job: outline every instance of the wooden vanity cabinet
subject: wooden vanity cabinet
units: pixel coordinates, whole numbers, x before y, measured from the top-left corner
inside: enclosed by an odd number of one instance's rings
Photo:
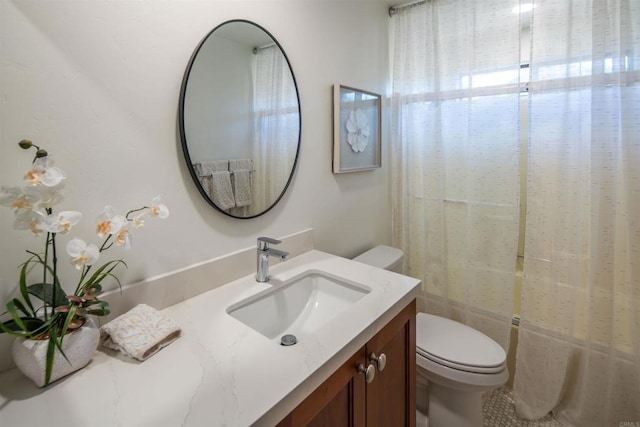
[[[383,427],[416,427],[415,399],[416,395],[415,370],[416,352],[415,348],[416,320],[416,303],[414,299],[396,316],[309,396],[277,425],[280,427],[321,426],[342,427],[378,426]],[[367,382],[363,372],[371,364],[376,373],[371,381]],[[385,365],[381,371],[376,361],[371,359],[371,354],[386,359]]]

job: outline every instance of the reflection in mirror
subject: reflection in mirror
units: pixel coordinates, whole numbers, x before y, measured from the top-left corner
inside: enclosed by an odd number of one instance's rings
[[[237,218],[251,218],[267,212],[281,199],[290,182],[298,157],[301,125],[299,99],[295,79],[286,55],[276,40],[263,28],[249,21],[233,20],[222,24],[209,33],[200,43],[191,58],[182,83],[179,120],[183,151],[193,179],[200,192],[210,204],[223,213]]]

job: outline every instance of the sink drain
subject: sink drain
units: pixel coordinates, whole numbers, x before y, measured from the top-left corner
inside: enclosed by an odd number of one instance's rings
[[[297,343],[297,339],[294,335],[288,334],[284,335],[283,335],[281,339],[281,345],[286,346],[291,346],[296,344]]]

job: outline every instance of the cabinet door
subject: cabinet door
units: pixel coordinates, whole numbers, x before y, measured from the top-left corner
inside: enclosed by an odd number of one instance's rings
[[[364,364],[365,360],[364,347],[357,352],[317,389],[277,425],[281,427],[319,426],[344,427],[361,427],[365,425],[365,377],[361,374],[356,371],[359,364]]]
[[[383,354],[387,361],[381,371],[377,365],[375,379],[367,385],[366,396],[366,419],[367,427],[380,426],[380,427],[399,426],[415,427],[416,423],[415,401],[416,389],[416,352],[415,347],[416,305],[415,300],[397,316],[367,343],[366,348],[367,362],[377,364],[372,358],[373,355],[381,358]]]
[[[416,314],[416,304],[414,300],[376,334],[366,345],[358,351],[319,387],[278,424],[278,427],[300,427],[304,426],[325,427],[361,427],[365,426],[396,427],[416,427],[415,401],[416,391],[415,365],[416,353],[415,346]],[[358,366],[366,367],[374,364],[375,374],[370,383],[366,383],[365,375],[358,372]],[[372,353],[378,357],[383,353],[386,359],[385,367],[379,371],[379,362],[370,360]]]

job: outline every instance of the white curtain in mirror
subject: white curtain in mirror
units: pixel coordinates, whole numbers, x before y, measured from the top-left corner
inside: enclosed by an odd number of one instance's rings
[[[521,319],[515,381],[515,397],[518,414],[532,420],[552,410],[561,421],[574,426],[601,426],[636,425],[640,420],[640,2],[633,0],[538,0],[533,12],[530,96],[530,137],[525,260]]]
[[[513,293],[518,237],[519,209],[519,17],[511,11],[520,3],[516,0],[433,0],[421,5],[403,9],[393,16],[391,32],[393,70],[392,103],[392,153],[394,245],[403,249],[408,256],[407,273],[422,280],[423,291],[420,310],[455,319],[486,333],[508,350],[513,308]]]
[[[261,211],[269,207],[282,193],[288,181],[297,152],[299,129],[299,115],[297,93],[289,65],[277,44],[269,47],[258,48],[254,56],[253,70],[254,78],[254,108],[255,120],[254,161],[255,173],[253,181],[253,198],[256,208]]]

